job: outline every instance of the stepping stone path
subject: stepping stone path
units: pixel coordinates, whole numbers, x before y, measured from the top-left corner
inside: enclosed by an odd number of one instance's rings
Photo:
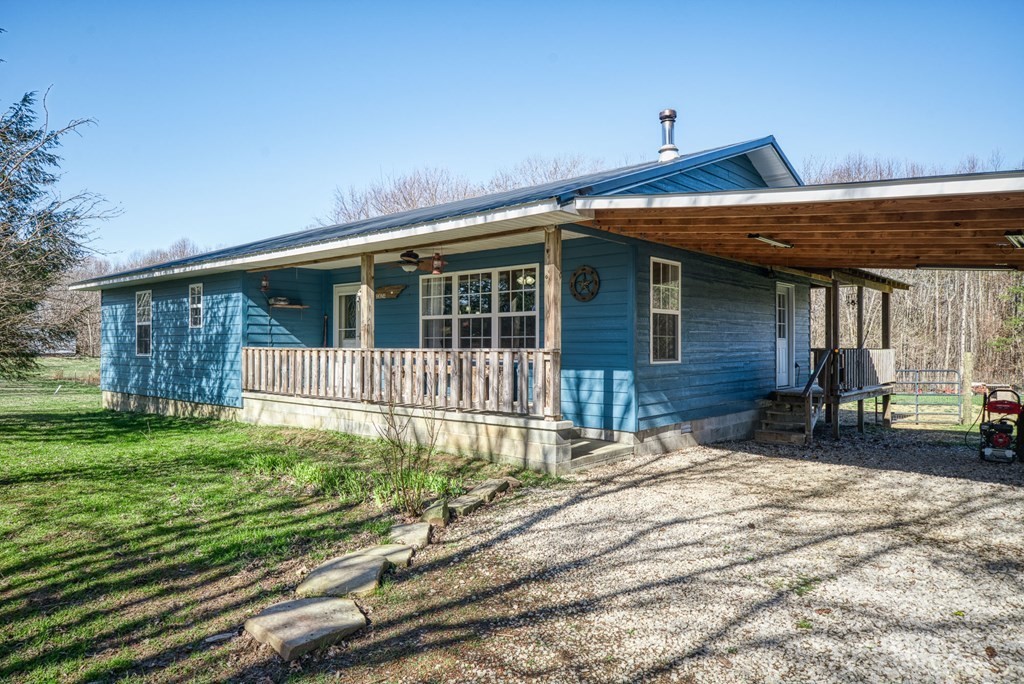
[[[447,501],[442,500],[432,503],[426,507],[420,518],[422,522],[441,527],[446,527],[450,519],[451,515]]]
[[[290,601],[274,605],[244,623],[246,631],[261,643],[268,644],[286,661],[292,660],[314,649],[335,643],[364,627],[368,622],[355,603],[351,599],[331,598],[308,598]]]
[[[314,569],[297,587],[295,593],[299,598],[271,606],[244,623],[245,630],[259,642],[270,645],[285,661],[292,660],[314,649],[335,643],[365,626],[368,622],[354,601],[340,596],[366,596],[378,588],[383,572],[392,566],[404,568],[410,565],[414,550],[423,548],[430,543],[431,525],[446,526],[452,514],[462,516],[474,511],[503,491],[521,485],[517,479],[509,478],[485,480],[468,493],[450,501],[435,501],[426,508],[419,522],[393,526],[389,535],[395,543],[368,547],[329,560]],[[207,640],[220,639],[221,634]]]
[[[490,479],[481,483],[468,492],[469,496],[477,496],[481,498],[486,502],[492,502],[496,495],[505,491],[509,488],[509,483],[503,479]]]
[[[476,510],[482,506],[484,502],[481,497],[469,494],[465,494],[450,501],[449,504],[451,511],[458,517],[464,516]]]
[[[393,526],[390,531],[389,535],[395,543],[410,546],[417,550],[423,548],[429,544],[430,538],[430,524],[425,522],[420,522]]]
[[[348,554],[330,560],[314,569],[298,586],[295,593],[298,597],[331,596],[345,596],[349,595],[364,596],[372,593],[377,587],[384,570],[390,565],[388,560],[384,555]]]

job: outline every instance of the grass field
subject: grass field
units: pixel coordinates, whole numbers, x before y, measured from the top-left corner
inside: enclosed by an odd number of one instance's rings
[[[371,470],[375,442],[334,433],[256,427],[232,423],[113,413],[102,410],[97,387],[52,378],[57,372],[64,378],[90,374],[89,365],[46,361],[40,375],[20,383],[0,383],[0,661],[0,682],[220,681],[220,664],[206,637],[237,628],[248,614],[288,595],[302,568],[343,550],[385,538],[393,518],[373,502],[370,490],[355,496],[345,490],[339,474]],[[441,460],[432,486],[457,490],[463,479],[489,476],[505,470],[483,462],[450,458]]]

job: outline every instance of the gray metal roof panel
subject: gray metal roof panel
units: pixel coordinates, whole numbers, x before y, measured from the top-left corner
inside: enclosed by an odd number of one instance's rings
[[[621,187],[674,174],[689,168],[750,151],[768,145],[778,148],[773,136],[688,154],[667,162],[647,162],[584,175],[577,177],[381,216],[348,223],[298,231],[140,268],[107,274],[94,280],[142,274],[159,269],[198,264],[209,261],[243,257],[330,242],[350,237],[432,222],[555,198],[564,203],[577,196],[606,194]]]

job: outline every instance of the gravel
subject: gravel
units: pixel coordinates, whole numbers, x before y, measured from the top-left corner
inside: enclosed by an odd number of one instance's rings
[[[898,430],[846,436],[840,444],[822,440],[812,447],[767,446],[744,443],[694,448],[659,457],[638,458],[578,475],[563,487],[536,489],[470,517],[443,533],[442,542],[470,561],[474,577],[501,577],[492,590],[503,617],[483,623],[469,666],[451,681],[602,681],[766,682],[813,681],[1024,682],[1024,466],[983,463],[951,433]]]

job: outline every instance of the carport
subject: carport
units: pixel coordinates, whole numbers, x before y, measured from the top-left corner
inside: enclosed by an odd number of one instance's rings
[[[807,425],[811,429],[816,418],[811,387],[820,378],[835,437],[839,434],[838,406],[845,401],[858,401],[859,425],[863,425],[863,399],[883,395],[885,420],[889,422],[888,397],[892,390],[883,386],[885,355],[872,358],[869,350],[840,350],[839,290],[843,285],[858,287],[858,340],[863,341],[863,287],[876,288],[883,293],[882,317],[883,347],[890,347],[890,293],[906,287],[901,282],[859,269],[995,269],[1024,271],[1024,172],[1018,171],[823,185],[705,193],[613,196],[575,199],[575,209],[600,230],[804,276],[829,290],[826,299],[826,345],[802,394],[807,403]],[[862,383],[851,391],[846,376],[858,376]]]

